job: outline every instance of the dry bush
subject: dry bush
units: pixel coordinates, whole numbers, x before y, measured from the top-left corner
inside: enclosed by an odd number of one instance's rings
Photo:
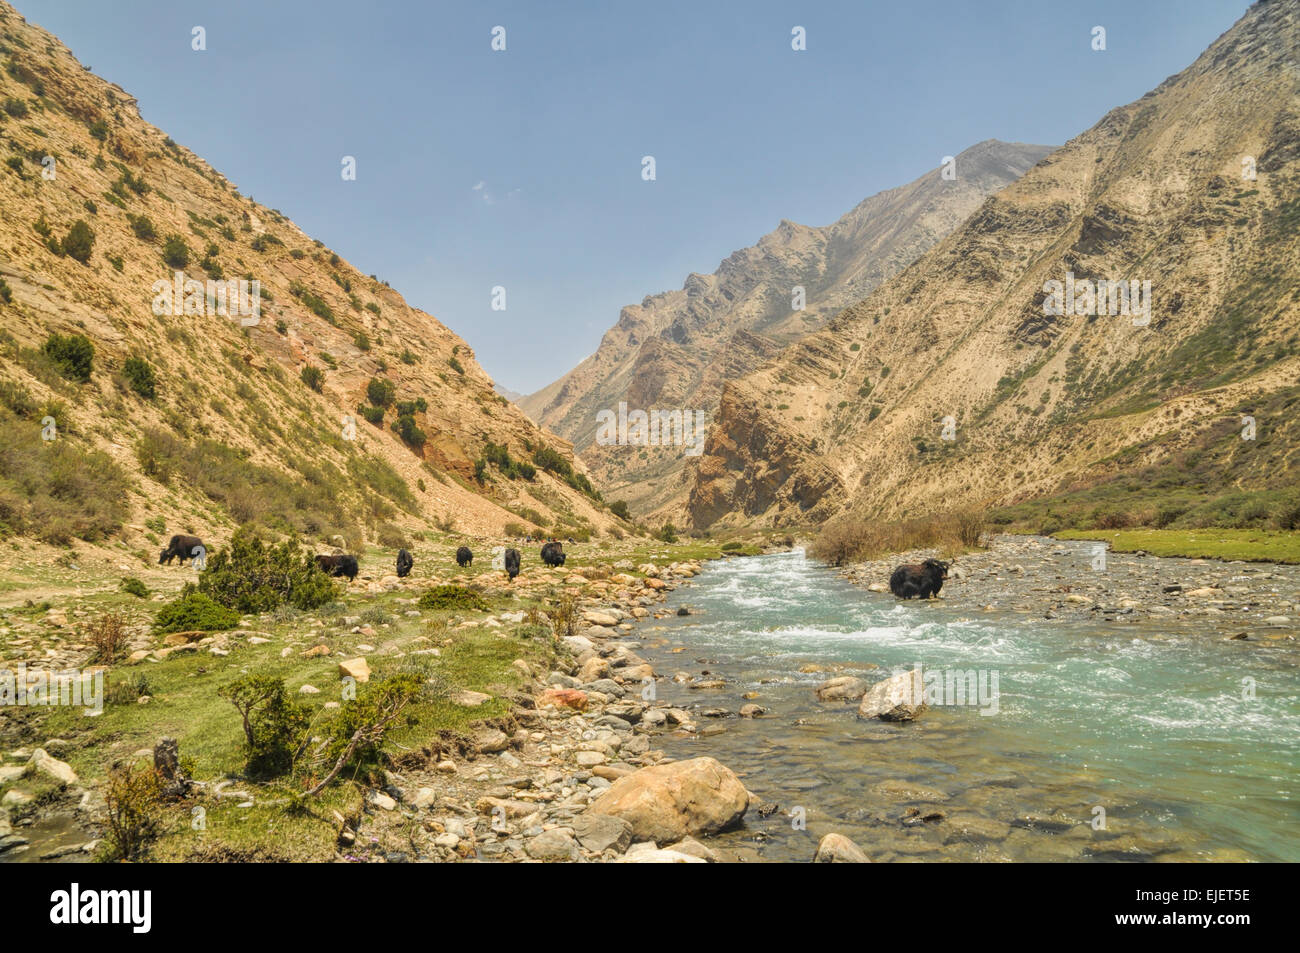
[[[101,859],[108,861],[133,860],[139,858],[158,831],[163,785],[161,775],[153,766],[137,767],[129,764],[110,771],[105,796],[107,806],[104,837],[101,847]]]
[[[124,654],[126,642],[125,618],[119,613],[106,613],[88,627],[86,637],[92,651],[90,662],[109,664]]]
[[[577,628],[579,619],[577,599],[572,595],[566,593],[560,596],[552,607],[546,610],[557,637],[564,637],[577,634]]]
[[[986,528],[986,515],[983,511],[973,510],[965,510],[957,513],[953,517],[957,539],[965,548],[978,548]]]
[[[924,549],[940,549],[946,554],[954,554],[979,546],[986,527],[986,517],[983,511],[969,510],[960,512],[886,523],[874,523],[855,517],[845,517],[827,523],[808,549],[810,555],[833,566],[879,558],[901,552]]]

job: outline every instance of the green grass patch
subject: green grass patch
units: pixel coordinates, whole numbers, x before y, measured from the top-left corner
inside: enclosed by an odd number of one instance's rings
[[[1121,552],[1145,551],[1156,556],[1202,558],[1287,563],[1300,563],[1300,533],[1262,530],[1216,529],[1205,530],[1132,529],[1120,530],[1067,530],[1054,534],[1055,538],[1066,540],[1096,539],[1110,541],[1112,549]]]

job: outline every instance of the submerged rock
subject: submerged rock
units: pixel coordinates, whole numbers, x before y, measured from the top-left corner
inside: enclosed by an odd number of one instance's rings
[[[854,842],[846,836],[836,833],[831,833],[824,836],[819,843],[814,859],[814,863],[870,863],[869,859],[863,850]]]

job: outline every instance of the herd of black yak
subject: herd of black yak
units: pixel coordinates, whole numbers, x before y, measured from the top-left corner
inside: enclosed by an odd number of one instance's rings
[[[159,564],[169,564],[176,557],[182,566],[190,559],[198,560],[201,565],[207,549],[200,538],[192,535],[177,534],[172,536],[167,547],[160,552]],[[334,577],[346,577],[351,583],[360,571],[357,556],[348,554],[318,554],[313,558],[321,570]],[[563,566],[567,558],[560,541],[552,540],[543,545],[540,552],[542,562],[551,567]],[[521,556],[517,548],[504,549],[502,566],[512,580],[520,573]],[[396,558],[396,573],[399,578],[405,578],[411,573],[414,563],[413,555],[406,548],[400,548]],[[468,546],[461,546],[456,550],[455,557],[458,566],[464,568],[472,565],[474,554]]]
[[[904,564],[895,569],[889,580],[890,591],[901,599],[919,598],[928,599],[937,596],[948,576],[949,564],[935,559],[927,559],[919,564]],[[181,566],[188,559],[202,560],[206,550],[201,538],[190,535],[178,534],[171,537],[168,546],[161,551],[158,563],[170,565],[172,558],[179,558]],[[354,580],[359,570],[357,557],[349,554],[321,555],[314,556],[318,566],[329,575]],[[551,567],[564,566],[566,556],[560,541],[552,540],[543,545],[540,552],[542,562]],[[516,548],[506,548],[501,566],[512,580],[520,573],[521,555]],[[399,579],[409,576],[414,564],[413,555],[404,547],[397,552],[396,572]],[[474,556],[470,548],[462,545],[455,552],[456,564],[462,568],[471,566]]]

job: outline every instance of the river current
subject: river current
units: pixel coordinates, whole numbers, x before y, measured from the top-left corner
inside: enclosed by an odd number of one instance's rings
[[[674,592],[667,607],[689,606],[692,614],[641,626],[634,635],[659,674],[658,697],[694,709],[700,731],[662,736],[655,744],[675,759],[709,754],[737,772],[764,805],[749,812],[744,828],[713,841],[740,859],[808,860],[822,835],[834,831],[854,838],[874,860],[1094,861],[1099,860],[1300,860],[1296,774],[1300,759],[1300,667],[1294,642],[1263,645],[1205,633],[1175,634],[1099,622],[1050,625],[1012,613],[971,615],[937,603],[907,602],[861,589],[797,552],[712,563],[697,579]],[[818,703],[813,689],[834,675],[855,675],[873,681],[919,665],[978,689],[961,704],[947,694],[914,722],[897,724],[857,718],[856,705]],[[759,719],[737,718],[734,713],[751,701],[767,710]],[[721,677],[723,688],[691,688]]]

